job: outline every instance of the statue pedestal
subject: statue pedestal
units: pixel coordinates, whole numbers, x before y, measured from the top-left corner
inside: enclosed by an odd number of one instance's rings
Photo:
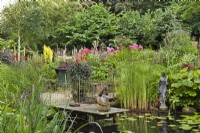
[[[166,103],[162,104],[161,104],[159,108],[160,110],[164,110],[163,111],[168,109],[168,107],[164,104]]]

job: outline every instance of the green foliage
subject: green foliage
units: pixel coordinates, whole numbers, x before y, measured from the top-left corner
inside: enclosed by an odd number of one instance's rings
[[[129,36],[133,38],[135,37],[136,38],[138,36],[139,32],[137,26],[137,25],[140,21],[141,20],[141,16],[139,12],[137,11],[125,11],[121,12],[119,15],[118,13],[119,21],[119,32],[126,36]]]
[[[55,32],[59,26],[60,23],[65,21],[69,19],[76,11],[80,9],[80,5],[76,2],[70,1],[56,0],[48,1],[50,0],[45,0],[43,1],[18,1],[14,4],[4,9],[2,13],[1,26],[2,31],[5,35],[10,37],[13,41],[17,39],[15,38],[20,36],[22,41],[23,41],[23,45],[29,45],[29,47],[35,50],[37,50],[37,48],[42,48],[43,43],[48,43],[53,45],[58,40],[51,40],[58,35]]]
[[[6,49],[10,49],[13,45],[14,46],[15,43],[11,40],[5,41],[7,40],[5,40],[0,37],[0,50]]]
[[[169,8],[163,11],[160,9],[154,11],[150,10],[144,13],[140,13],[140,11],[129,11],[125,10],[120,13],[116,15],[110,12],[109,8],[107,8],[101,3],[86,7],[83,10],[80,3],[76,1],[70,1],[54,0],[50,1],[46,0],[44,1],[21,1],[7,8],[3,11],[1,23],[2,31],[12,37],[13,40],[20,36],[22,41],[23,41],[23,45],[30,45],[29,47],[33,49],[42,48],[42,44],[46,43],[51,44],[55,47],[56,44],[67,45],[71,50],[73,46],[80,47],[84,45],[88,47],[92,47],[92,43],[94,40],[98,40],[106,44],[113,42],[116,45],[120,45],[122,40],[124,45],[130,45],[136,41],[145,47],[151,47],[157,49],[159,48],[160,43],[162,43],[163,39],[167,32],[177,29],[180,25],[175,16]],[[123,5],[133,6],[138,4],[141,5],[141,2],[126,2],[122,2],[122,8],[128,8]],[[121,40],[114,36],[119,36],[122,35],[126,37]],[[148,3],[153,4],[152,2],[146,2]]]
[[[155,53],[150,50],[146,50],[142,51],[126,51],[128,56],[122,60],[123,61],[117,60],[119,61],[117,65],[117,77],[116,81],[117,93],[118,93],[121,100],[126,108],[128,108],[136,110],[147,110],[150,105],[150,102],[154,101],[157,97],[157,88],[161,70],[162,71],[166,71],[164,67],[157,64],[154,60],[156,59],[154,54]]]
[[[163,40],[165,36],[168,32],[176,30],[180,28],[180,23],[176,18],[176,17],[169,8],[167,8],[163,11],[160,9],[158,9],[153,12],[151,12],[149,11],[144,14],[141,14],[137,11],[124,11],[119,14],[118,13],[119,21],[119,30],[118,32],[132,39],[136,39],[139,44],[141,44],[146,47],[153,47],[154,49],[158,49],[160,44]]]
[[[187,106],[192,105],[194,106],[199,104],[199,102],[198,98],[200,94],[200,87],[199,89],[200,83],[200,74],[198,70],[192,70],[188,72],[187,69],[185,69],[175,72],[169,76],[169,78],[171,85],[168,92],[169,96],[168,96],[170,101],[173,102],[174,102],[174,98],[176,97],[176,104],[180,106]]]
[[[4,99],[7,100],[6,104],[13,104],[17,106],[18,104],[16,100],[14,99],[18,99],[26,88],[30,87],[30,85],[35,85],[36,87],[36,92],[38,93],[43,90],[48,86],[51,86],[56,80],[56,72],[51,68],[56,65],[53,64],[55,63],[49,64],[47,64],[43,62],[41,57],[37,55],[35,55],[31,58],[29,58],[26,62],[22,62],[19,64],[15,63],[17,64],[10,66],[4,64],[0,64],[0,85],[2,88],[6,88],[6,91],[3,89],[0,90],[1,92],[0,99]]]
[[[0,51],[0,63],[12,64],[14,61],[13,55],[7,51],[2,52],[4,51]]]
[[[11,132],[38,132],[47,133],[51,132],[62,133],[67,130],[66,127],[66,123],[69,119],[73,122],[75,120],[70,118],[69,114],[68,115],[65,111],[61,112],[57,112],[57,113],[50,108],[43,104],[38,101],[38,96],[35,91],[33,87],[31,89],[29,88],[26,93],[27,94],[23,93],[24,94],[21,98],[17,99],[16,99],[19,105],[20,106],[14,107],[10,107],[7,103],[3,106],[1,106],[0,119],[1,119],[0,124],[0,132],[4,133]]]
[[[190,38],[188,34],[181,30],[177,30],[179,31],[176,31],[168,33],[165,39],[165,44],[166,46],[159,51],[160,56],[161,55],[163,63],[163,65],[167,66],[170,69],[175,69],[178,67],[180,68],[181,65],[186,62],[189,63],[193,63],[196,59],[197,51],[198,51],[196,47],[192,46]]]
[[[123,46],[128,47],[128,46],[133,44],[137,41],[123,35],[118,35],[120,36],[115,36],[115,38],[110,40],[114,41],[111,43],[114,43],[114,46],[117,47]]]
[[[191,31],[192,26],[193,26],[198,23],[199,23],[200,17],[199,18],[200,8],[200,2],[192,1],[193,2],[183,1],[179,2],[173,2],[171,6],[173,11],[174,12],[175,12],[180,19],[184,22],[186,28],[189,28]]]
[[[42,11],[39,7],[37,2],[20,1],[15,4],[10,6],[10,7],[4,9],[2,13],[2,27],[5,34],[5,32],[9,33],[15,40],[15,38],[20,36],[25,42],[32,45],[32,49],[33,48],[37,47],[33,44],[40,42],[38,41],[42,39],[45,37],[44,30],[45,32],[45,23],[46,25],[45,19],[43,16]]]
[[[147,80],[147,76],[144,74],[147,73],[149,70],[149,66],[143,62],[139,64],[137,64],[132,62],[128,62],[126,63],[122,63],[124,64],[120,67],[122,68],[119,73],[120,74],[119,78],[120,77],[118,82],[119,84],[117,87],[117,91],[120,97],[121,101],[123,101],[123,103],[122,103],[125,107],[126,108],[137,110],[147,110],[148,106],[147,107],[148,102],[147,97],[147,90],[146,86],[148,81]]]
[[[91,75],[91,69],[90,67],[87,63],[83,62],[71,62],[68,66],[66,70],[68,80],[72,82],[76,82],[74,83],[84,81],[89,79]]]
[[[195,61],[197,57],[196,55],[192,54],[189,53],[189,54],[182,55],[184,56],[181,58],[181,63],[187,65]]]
[[[4,133],[11,132],[40,132],[44,133],[55,132],[63,133],[66,129],[67,122],[70,118],[73,124],[74,119],[71,119],[69,115],[65,111],[56,113],[55,112],[51,113],[51,109],[45,105],[41,103],[40,99],[40,95],[49,85],[55,77],[55,72],[52,68],[53,66],[57,66],[53,63],[49,64],[44,63],[41,57],[34,53],[33,57],[29,57],[27,61],[19,64],[12,65],[0,64],[0,101],[6,105],[4,106],[1,105],[0,112],[0,132]]]
[[[117,27],[117,23],[116,19],[117,19],[114,14],[109,13],[109,11],[101,4],[97,5],[97,4],[85,9],[81,12],[77,13],[73,20],[68,22],[63,22],[61,26],[58,30],[58,34],[62,36],[64,36],[64,42],[69,44],[70,45],[78,46],[83,45],[88,46],[86,47],[91,47],[93,41],[98,39],[106,43],[108,39],[113,38],[116,34]]]
[[[88,57],[88,60],[87,61],[90,66],[91,64],[92,72],[91,79],[94,81],[109,81],[113,80],[114,68],[114,67],[113,63],[106,59],[104,59],[104,60],[99,57],[99,55],[96,55],[90,54],[86,57]]]

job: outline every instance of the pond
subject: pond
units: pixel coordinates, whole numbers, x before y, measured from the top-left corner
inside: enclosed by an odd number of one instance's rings
[[[101,127],[101,129],[95,124],[90,124],[80,129],[79,133],[102,133],[101,131],[102,128],[103,133],[200,133],[199,126],[200,122],[199,115],[187,116],[181,115],[183,116],[176,118],[178,119],[174,119],[174,117],[168,117],[165,115],[159,115],[144,114],[138,115],[131,113],[133,114],[129,114],[121,116],[120,116],[117,123],[113,123],[111,119],[106,119],[97,121],[97,122]],[[86,122],[78,120],[74,123],[72,132],[76,130],[78,128]]]

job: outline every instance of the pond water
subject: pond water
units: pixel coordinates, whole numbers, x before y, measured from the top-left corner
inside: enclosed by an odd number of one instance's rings
[[[185,125],[183,120],[181,124],[175,121],[181,121],[179,120],[175,120],[174,118],[170,117],[162,116],[147,114],[138,115],[132,114],[127,114],[129,115],[119,117],[118,122],[113,124],[112,119],[106,119],[97,121],[98,124],[100,125],[103,132],[104,133],[200,133],[200,131],[198,127],[192,126],[189,129],[184,127],[186,126],[187,127],[186,123]],[[79,133],[102,133],[99,127],[95,124],[90,124],[86,126],[85,126],[81,129],[80,129]],[[86,123],[86,122],[79,120],[77,120],[73,125],[73,129],[72,133],[74,131],[82,125]],[[187,130],[182,129],[185,128]]]

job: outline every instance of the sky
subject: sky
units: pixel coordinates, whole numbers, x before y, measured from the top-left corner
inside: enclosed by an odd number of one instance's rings
[[[0,0],[0,13],[2,11],[4,7],[9,5],[10,4],[11,4],[15,1],[17,0]]]

